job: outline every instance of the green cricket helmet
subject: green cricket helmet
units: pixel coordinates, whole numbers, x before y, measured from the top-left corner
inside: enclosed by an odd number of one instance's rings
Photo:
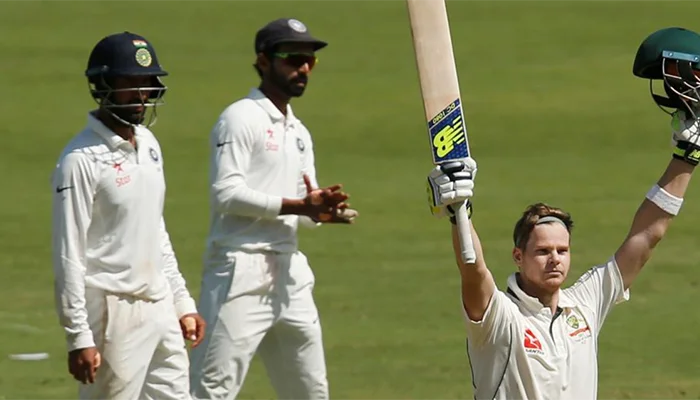
[[[689,111],[694,117],[698,118],[700,107],[700,78],[695,74],[700,72],[700,35],[693,31],[678,27],[672,27],[659,30],[651,34],[643,41],[638,49],[634,60],[633,75],[650,80],[650,88],[654,101],[661,107]],[[652,85],[654,80],[662,80],[667,97],[659,95],[653,93]]]

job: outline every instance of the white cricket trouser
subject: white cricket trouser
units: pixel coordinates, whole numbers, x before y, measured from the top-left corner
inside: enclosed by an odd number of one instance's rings
[[[239,392],[256,351],[262,358],[270,380],[279,398],[284,399],[329,399],[328,386],[321,328],[317,309],[312,295],[315,279],[306,257],[300,252],[289,254],[236,252],[229,256],[229,261],[223,265],[206,267],[203,277],[199,307],[208,328],[203,342],[191,352],[190,384],[193,399],[234,400]]]
[[[138,399],[177,400],[190,399],[188,370],[189,366],[188,355],[171,296],[157,302],[144,301],[130,296],[107,293],[93,289],[86,289],[86,302],[88,310],[88,319],[98,350],[101,354],[102,362],[93,384],[79,384],[79,399],[134,400]]]

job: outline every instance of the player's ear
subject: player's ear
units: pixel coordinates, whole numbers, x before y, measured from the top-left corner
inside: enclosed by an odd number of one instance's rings
[[[263,72],[267,72],[270,68],[270,59],[263,53],[258,53],[256,60],[256,64],[262,73]]]
[[[514,262],[518,267],[518,268],[522,267],[523,254],[522,250],[516,247],[514,247],[512,251],[512,257]]]

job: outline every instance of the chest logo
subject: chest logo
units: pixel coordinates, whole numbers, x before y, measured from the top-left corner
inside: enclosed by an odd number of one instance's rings
[[[271,151],[275,152],[279,150],[279,146],[275,141],[274,131],[272,129],[268,129],[266,130],[267,138],[265,144],[265,150],[267,151]]]
[[[301,153],[303,153],[305,149],[305,145],[303,140],[301,138],[297,138],[296,141],[298,149]]]
[[[566,319],[566,323],[570,329],[569,336],[579,343],[592,336],[590,328],[586,322],[584,318],[579,317],[575,314],[571,314]]]
[[[122,166],[123,162],[119,163],[114,162],[113,167],[115,170],[117,174],[124,172]]]
[[[536,336],[530,329],[526,329],[524,336],[524,347],[527,353],[534,354],[538,354],[542,355],[544,353],[542,349],[542,345],[540,341]]]
[[[151,148],[149,150],[149,154],[152,160],[157,163],[159,160],[159,156],[155,149]]]
[[[579,322],[578,318],[574,315],[570,315],[566,320],[566,322],[571,328],[576,329],[580,328],[579,327]]]

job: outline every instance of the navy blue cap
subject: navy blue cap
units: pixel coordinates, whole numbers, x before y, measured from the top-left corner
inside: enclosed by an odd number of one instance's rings
[[[259,30],[256,34],[255,41],[255,54],[267,51],[274,48],[274,46],[284,43],[305,43],[313,45],[315,51],[319,50],[327,46],[327,43],[312,36],[305,25],[298,20],[290,18],[281,18],[270,22]]]
[[[155,50],[149,41],[142,36],[128,32],[124,32],[107,36],[100,40],[93,49],[90,55],[85,73],[86,77],[103,76],[165,76],[169,74],[161,68]]]

